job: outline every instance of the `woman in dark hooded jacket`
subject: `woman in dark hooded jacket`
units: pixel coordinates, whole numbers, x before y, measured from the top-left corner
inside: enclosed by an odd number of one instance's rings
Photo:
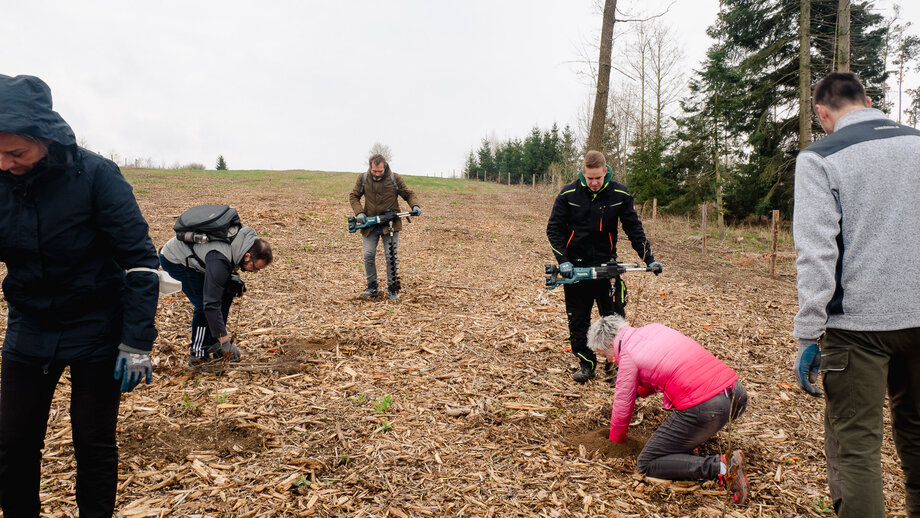
[[[40,516],[39,494],[41,453],[54,391],[65,367],[70,367],[70,412],[76,464],[76,498],[81,517],[111,517],[114,511],[118,460],[115,431],[121,392],[131,391],[143,378],[150,383],[152,368],[149,357],[156,334],[154,323],[158,293],[158,257],[131,188],[114,163],[78,146],[70,126],[52,109],[51,90],[37,77],[0,75],[0,259],[8,268],[2,287],[9,311],[0,367],[0,507],[8,518]]]

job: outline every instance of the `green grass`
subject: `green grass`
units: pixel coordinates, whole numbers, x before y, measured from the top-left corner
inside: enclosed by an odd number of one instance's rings
[[[228,183],[266,190],[305,189],[318,197],[340,199],[352,190],[360,173],[297,170],[281,171],[253,170],[231,170],[227,171],[197,170],[123,169],[123,173],[138,193],[166,186],[186,190],[196,188],[220,179]],[[464,194],[490,194],[519,189],[519,186],[509,186],[472,180],[405,175],[403,177],[410,189],[418,193],[449,191]]]

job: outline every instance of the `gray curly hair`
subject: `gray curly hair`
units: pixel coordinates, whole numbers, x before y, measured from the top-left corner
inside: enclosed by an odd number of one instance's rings
[[[616,314],[602,317],[591,324],[587,334],[589,348],[596,353],[607,350],[615,339],[620,329],[629,324],[622,316]]]

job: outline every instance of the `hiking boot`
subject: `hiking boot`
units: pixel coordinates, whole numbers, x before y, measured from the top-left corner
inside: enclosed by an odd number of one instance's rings
[[[362,292],[361,295],[370,298],[374,298],[378,297],[379,293],[377,289],[375,288],[368,288]]]
[[[741,450],[734,450],[727,462],[724,455],[719,458],[726,466],[726,474],[718,477],[719,485],[723,487],[730,493],[732,502],[739,505],[746,505],[749,497],[748,484],[748,480],[745,471],[743,458]]]
[[[191,356],[188,363],[188,367],[194,369],[198,368],[204,364],[210,363],[210,358],[208,354],[208,356]]]
[[[220,342],[216,342],[210,345],[205,348],[205,354],[202,360],[207,361],[213,358],[213,360],[219,360],[223,358],[223,354],[220,348]]]
[[[398,292],[388,290],[387,293],[389,299],[394,301],[399,300],[399,297]]]
[[[605,363],[604,370],[605,377],[607,382],[615,384],[618,370],[616,362],[609,362],[609,361]]]
[[[577,382],[582,384],[593,378],[595,375],[594,369],[588,364],[582,364],[579,370],[572,375],[572,379]]]

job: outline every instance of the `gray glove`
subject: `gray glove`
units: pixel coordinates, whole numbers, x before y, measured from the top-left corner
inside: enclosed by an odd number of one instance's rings
[[[419,216],[421,215],[421,211],[420,207],[416,205],[412,207],[412,211],[411,211],[413,216]]]
[[[131,392],[139,383],[143,378],[148,386],[152,380],[152,374],[153,368],[150,358],[149,352],[133,348],[121,343],[116,359],[114,375],[114,379],[122,381],[121,388],[122,393]]]
[[[656,261],[651,261],[653,262],[647,264],[647,267],[657,276],[662,273],[663,270],[663,266],[660,262]]]
[[[560,264],[559,269],[560,274],[565,278],[572,278],[574,274],[574,267],[572,263],[567,261]]]
[[[227,342],[220,344],[220,348],[224,358],[232,362],[236,362],[240,361],[241,354],[239,349],[233,342],[228,340]]]
[[[355,220],[357,224],[362,224],[362,225],[366,223],[366,215],[363,211],[355,216]]]

